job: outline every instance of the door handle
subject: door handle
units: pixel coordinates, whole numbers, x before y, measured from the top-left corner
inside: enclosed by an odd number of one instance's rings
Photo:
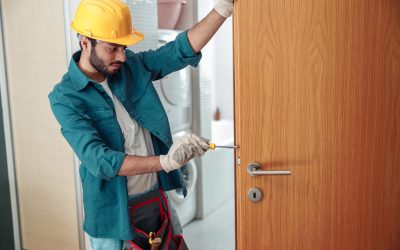
[[[251,163],[250,163],[247,168],[247,172],[248,172],[250,176],[267,175],[291,175],[291,171],[287,170],[279,171],[268,170],[270,171],[264,170],[259,170],[261,169],[261,165],[259,163],[255,162]]]

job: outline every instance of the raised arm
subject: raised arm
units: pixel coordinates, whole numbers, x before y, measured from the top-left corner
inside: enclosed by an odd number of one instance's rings
[[[204,18],[190,29],[189,29],[187,34],[189,42],[191,46],[195,53],[201,52],[201,50],[208,42],[213,36],[226,19],[232,14],[233,10],[233,0],[218,0],[213,10]]]

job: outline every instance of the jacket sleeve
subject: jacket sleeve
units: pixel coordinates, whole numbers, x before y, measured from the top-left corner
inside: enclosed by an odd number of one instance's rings
[[[92,175],[102,179],[110,179],[116,176],[120,168],[125,157],[125,153],[113,150],[106,145],[88,117],[80,113],[74,109],[66,97],[53,91],[49,96],[51,108],[57,120],[61,126],[61,132],[82,163]]]
[[[151,50],[144,52],[138,53],[139,59],[143,65],[145,69],[151,72],[152,81],[160,79],[172,72],[177,71],[189,65],[196,67],[200,61],[202,54],[194,52],[189,42],[187,35],[187,31],[181,33],[177,36],[175,40],[168,43],[156,50]]]

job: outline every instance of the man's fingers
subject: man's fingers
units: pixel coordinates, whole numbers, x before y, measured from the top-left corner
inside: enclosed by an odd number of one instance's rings
[[[205,150],[209,149],[209,140],[202,137],[198,136],[194,134],[192,134],[192,138],[198,143],[203,150],[205,149]]]

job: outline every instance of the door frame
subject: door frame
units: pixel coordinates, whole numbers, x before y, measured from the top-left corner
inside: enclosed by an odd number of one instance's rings
[[[83,230],[84,214],[82,189],[79,171],[80,162],[78,158],[74,152],[73,157],[73,161],[75,181],[77,218],[78,223],[78,228],[79,250],[90,250],[89,241]],[[68,65],[69,61],[72,56],[73,52],[79,49],[77,43],[74,44],[71,42],[77,39],[71,31],[70,24],[73,17],[76,9],[79,3],[79,0],[70,1],[72,0],[63,0],[64,10],[64,23],[65,35],[66,55],[66,65]]]

